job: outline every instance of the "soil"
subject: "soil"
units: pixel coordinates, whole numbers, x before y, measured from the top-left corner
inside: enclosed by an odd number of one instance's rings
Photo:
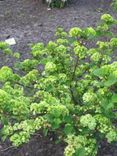
[[[11,146],[10,143],[1,144],[0,148],[1,146],[0,156],[63,156],[63,153],[65,145],[63,143],[57,144],[55,144],[55,140],[53,136],[52,138],[52,135],[48,136],[48,138],[41,135],[42,134],[37,134],[37,136],[35,136],[31,139],[29,143],[24,145],[21,147],[16,149]]]
[[[0,0],[0,40],[4,40],[8,37],[14,37],[17,43],[17,45],[13,46],[13,48],[22,52],[27,51],[28,47],[27,45],[33,42],[37,42],[41,41],[46,42],[53,39],[54,33],[57,27],[60,26],[64,27],[67,30],[74,26],[84,27],[91,26],[95,26],[100,17],[103,13],[110,13],[115,15],[116,17],[116,13],[112,12],[112,8],[111,10],[110,5],[111,0],[70,0],[70,4],[66,7],[63,9],[56,9],[48,10],[46,5],[41,2],[43,0]]]
[[[0,0],[0,40],[4,41],[7,37],[14,37],[17,43],[17,44],[11,47],[14,51],[20,51],[22,58],[28,57],[30,49],[28,45],[31,43],[41,42],[42,41],[46,43],[50,40],[53,40],[55,31],[58,26],[61,26],[67,30],[74,26],[78,26],[82,28],[89,26],[95,26],[99,20],[101,15],[104,13],[109,13],[115,17],[117,17],[117,13],[113,11],[110,5],[112,0],[71,0],[69,4],[63,9],[56,9],[48,10],[47,5],[43,4],[41,0]],[[0,147],[0,156],[63,156],[63,152],[64,146],[62,143],[56,145],[52,139],[52,138],[47,138],[40,135],[40,136],[33,137],[29,143],[17,149],[9,148],[9,143],[1,144]],[[117,145],[108,146],[110,145],[103,143],[100,151],[98,156],[117,156]],[[4,64],[5,62],[3,58],[4,57],[1,53],[0,60],[0,66]],[[14,60],[10,59],[6,62],[9,66]],[[3,152],[2,151],[3,149],[7,149]]]

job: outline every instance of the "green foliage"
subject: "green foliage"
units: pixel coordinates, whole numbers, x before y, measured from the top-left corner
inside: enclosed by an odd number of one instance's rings
[[[3,50],[7,49],[8,48],[8,44],[4,42],[0,42],[0,49]]]
[[[55,7],[59,8],[63,8],[68,0],[43,0],[44,3],[46,1],[48,3],[49,7],[53,7],[51,8]]]
[[[49,7],[54,8],[52,7],[63,8],[66,4],[68,2],[70,1],[68,0],[41,0],[45,3],[46,2],[47,3]],[[116,12],[117,9],[117,0],[112,0],[111,6],[113,7]]]
[[[62,28],[59,28],[56,33],[57,39],[46,44],[40,43],[33,45],[31,53],[32,57],[31,59],[27,59],[21,62],[16,59],[17,64],[11,68],[4,65],[0,70],[0,80],[1,84],[0,95],[0,119],[3,126],[1,133],[1,136],[4,140],[9,137],[14,146],[19,146],[29,141],[30,137],[41,128],[44,132],[53,131],[60,136],[60,138],[67,143],[64,153],[65,156],[96,156],[99,144],[104,138],[109,143],[117,141],[117,130],[114,124],[117,118],[117,61],[112,61],[113,55],[117,48],[117,35],[112,33],[111,28],[112,25],[116,24],[116,20],[111,16],[106,14],[101,17],[101,23],[95,28],[90,27],[82,29],[76,27],[71,29],[68,33],[64,32]],[[0,48],[3,52],[9,46],[1,42],[0,44]],[[43,70],[38,67],[43,65]],[[14,56],[13,52],[9,55]],[[91,42],[92,47],[89,46]]]
[[[112,6],[116,12],[117,10],[117,0],[113,0],[112,2]]]

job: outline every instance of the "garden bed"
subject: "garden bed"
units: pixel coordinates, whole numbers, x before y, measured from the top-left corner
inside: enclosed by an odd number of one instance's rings
[[[41,3],[41,1],[27,0],[4,0],[0,2],[0,40],[4,40],[9,37],[15,37],[17,44],[12,48],[16,51],[20,51],[23,58],[27,57],[29,49],[27,44],[34,43],[40,41],[47,42],[50,40],[54,39],[54,33],[57,27],[60,26],[64,27],[67,30],[74,26],[84,27],[91,26],[95,26],[100,17],[104,13],[109,13],[113,15],[113,16],[117,16],[111,9],[110,6],[111,0],[73,0],[70,5],[63,9],[53,9],[49,11],[47,10],[47,6]],[[31,139],[31,141],[27,144],[22,147],[17,149],[11,148],[9,143],[3,144],[1,143],[0,147],[1,153],[0,151],[0,156],[33,156],[31,155],[38,156],[63,156],[63,149],[64,145],[62,143],[56,145],[53,140],[55,140],[53,136],[46,138],[40,135]],[[110,146],[105,143],[104,142],[100,151],[99,156],[117,156],[117,145]],[[4,65],[3,57],[0,58],[0,66]],[[6,63],[9,65],[14,60],[10,60]]]
[[[8,36],[13,37],[17,40],[17,45],[13,47],[17,50],[22,51],[23,51],[28,48],[27,44],[34,42],[38,42],[41,41],[46,42],[52,39],[55,31],[58,26],[61,26],[68,30],[70,28],[74,26],[84,27],[91,26],[95,26],[100,17],[103,13],[109,13],[115,16],[116,16],[116,13],[113,13],[112,9],[110,8],[111,0],[72,0],[71,3],[66,8],[62,9],[53,9],[49,11],[47,10],[47,6],[46,4],[42,4],[41,0],[2,0],[4,1],[0,1],[0,40],[5,40]]]

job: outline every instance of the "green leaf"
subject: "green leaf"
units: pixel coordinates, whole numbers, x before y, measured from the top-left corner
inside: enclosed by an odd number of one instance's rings
[[[113,85],[117,82],[117,79],[113,74],[109,76],[108,79],[104,84],[106,87],[109,87]]]
[[[80,148],[76,150],[75,155],[76,156],[85,156],[85,152],[86,153],[84,148]]]
[[[52,124],[52,128],[55,129],[59,128],[60,125],[62,121],[58,118],[53,119],[53,122],[50,124]]]
[[[47,129],[43,129],[44,136],[47,136],[48,135],[48,131],[50,130]]]
[[[112,102],[111,102],[106,106],[106,110],[108,110],[112,108],[114,107],[112,106],[114,106]]]
[[[109,100],[105,98],[104,100],[103,98],[102,106],[105,111],[107,111],[113,107],[113,105],[112,101]]]
[[[117,94],[114,94],[112,97],[111,101],[113,102],[111,103],[117,103]]]
[[[73,133],[74,129],[73,125],[72,125],[68,123],[69,124],[66,124],[64,129],[64,133],[67,135],[71,133]]]
[[[103,77],[107,74],[106,73],[104,68],[100,68],[93,71],[93,73],[94,75],[99,77]]]

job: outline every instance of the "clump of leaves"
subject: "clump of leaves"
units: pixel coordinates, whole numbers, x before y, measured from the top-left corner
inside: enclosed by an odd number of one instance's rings
[[[46,1],[48,3],[49,7],[54,8],[52,7],[63,8],[68,0],[43,0],[44,3]]]
[[[41,129],[45,132],[49,131],[53,131],[60,136],[60,138],[67,143],[64,154],[66,156],[96,156],[100,142],[105,138],[109,144],[117,140],[117,130],[114,124],[117,118],[117,61],[112,62],[113,53],[117,50],[117,34],[113,34],[111,30],[112,25],[116,24],[117,22],[111,15],[106,14],[101,17],[101,23],[95,28],[90,27],[83,29],[76,27],[71,29],[68,33],[59,28],[56,33],[57,38],[55,41],[51,41],[47,44],[39,43],[32,46],[31,54],[33,58],[24,60],[23,62],[19,62],[13,69],[5,66],[0,69],[0,80],[1,84],[0,95],[0,119],[3,126],[1,133],[1,136],[4,140],[9,137],[14,146],[19,146],[29,141],[30,137],[38,130]],[[2,41],[0,44],[0,49],[4,52],[7,47]],[[40,70],[39,65],[43,66],[44,70]],[[92,47],[89,46],[91,42]],[[11,55],[14,55],[13,51]]]

